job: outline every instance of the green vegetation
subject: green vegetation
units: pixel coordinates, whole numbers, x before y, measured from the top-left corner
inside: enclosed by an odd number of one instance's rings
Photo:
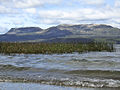
[[[86,44],[78,43],[0,43],[0,53],[10,54],[12,53],[16,53],[23,54],[21,53],[30,54],[48,54],[59,53],[57,54],[66,53],[79,52],[79,53],[83,52],[96,51],[113,51],[113,46],[112,44],[102,43],[90,43]]]

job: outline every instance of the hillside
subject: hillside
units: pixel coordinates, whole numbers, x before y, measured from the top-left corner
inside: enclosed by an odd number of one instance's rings
[[[0,35],[0,41],[3,42],[83,42],[100,41],[108,41],[118,43],[120,43],[120,29],[118,28],[113,27],[109,25],[99,24],[84,24],[76,25],[62,24],[64,25],[60,25],[53,27],[51,27],[47,29],[42,29],[38,27],[29,27],[15,28],[11,28],[6,34],[2,35]]]

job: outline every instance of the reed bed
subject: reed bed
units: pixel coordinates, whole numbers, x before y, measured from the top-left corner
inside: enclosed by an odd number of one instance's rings
[[[7,43],[3,42],[5,43],[0,43],[0,53],[9,54],[14,53],[23,54],[21,53],[26,54],[51,54],[58,53],[56,54],[69,53],[77,52],[79,53],[93,51],[111,51],[109,52],[113,51],[113,46],[112,44],[104,43],[90,43],[84,44],[86,43],[82,44],[84,43]]]

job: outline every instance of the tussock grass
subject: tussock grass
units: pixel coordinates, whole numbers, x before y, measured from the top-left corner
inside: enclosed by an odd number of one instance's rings
[[[93,51],[113,51],[113,46],[112,44],[102,43],[89,43],[85,44],[81,43],[0,43],[0,53],[10,54],[12,53],[16,53],[23,54],[21,53],[28,54],[49,54],[58,53],[56,54],[67,53],[77,52],[79,53]]]

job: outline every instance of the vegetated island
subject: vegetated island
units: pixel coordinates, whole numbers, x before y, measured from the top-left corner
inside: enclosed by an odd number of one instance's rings
[[[57,53],[55,54],[70,53],[77,52],[79,53],[93,51],[108,51],[110,52],[114,50],[113,45],[114,44],[103,43],[99,43],[101,42],[97,43],[93,42],[89,43],[12,43],[4,42],[2,43],[1,41],[0,46],[0,53],[7,54],[17,53],[18,54],[53,54]]]

